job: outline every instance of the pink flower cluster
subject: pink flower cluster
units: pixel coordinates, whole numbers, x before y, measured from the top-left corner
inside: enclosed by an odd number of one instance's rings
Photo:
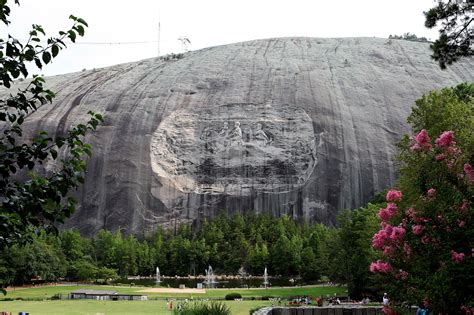
[[[417,152],[421,150],[422,148],[424,151],[428,151],[431,149],[430,138],[425,128],[415,137],[415,143],[411,146],[411,150]]]
[[[403,270],[401,268],[398,273],[395,277],[398,279],[405,280],[407,279],[409,274],[407,274],[409,273]]]
[[[384,305],[382,310],[383,314],[388,315],[398,315],[397,311],[396,311],[385,305]]]
[[[455,144],[453,131],[445,131],[435,140],[435,144],[439,147],[441,148],[445,148],[450,147],[450,146]]]
[[[388,203],[386,208],[381,208],[378,214],[379,218],[383,221],[386,222],[396,215],[398,210],[397,205],[392,202],[398,202],[402,200],[402,192],[397,190],[392,189],[387,192],[386,196],[386,200]]]
[[[402,192],[397,190],[392,189],[388,191],[386,195],[386,201],[389,202],[398,202],[402,200]]]
[[[415,210],[413,207],[408,208],[405,212],[406,216],[411,219],[414,220],[418,219],[417,218]]]
[[[396,205],[392,203],[388,203],[386,208],[381,208],[378,214],[379,218],[383,221],[386,222],[390,219],[396,215],[398,209]]]
[[[463,213],[466,213],[468,210],[468,204],[467,200],[464,199],[463,202],[460,207],[460,211]]]
[[[474,171],[472,167],[469,163],[465,163],[467,164],[464,164],[464,172],[465,172],[468,179],[471,183],[474,183]]]
[[[430,188],[427,192],[427,195],[429,199],[431,199],[435,198],[436,194],[436,190],[434,188]]]
[[[472,307],[470,308],[464,305],[462,305],[461,308],[461,310],[465,313],[463,314],[470,315],[474,314],[474,307]]]
[[[451,251],[451,259],[456,262],[458,263],[462,263],[464,261],[465,255],[464,253],[457,253],[456,251],[452,250]]]
[[[370,271],[374,273],[378,272],[381,273],[388,273],[392,271],[392,266],[387,262],[382,262],[380,259],[375,262],[376,263],[371,263],[370,267]]]
[[[387,246],[392,245],[398,245],[403,239],[405,235],[406,231],[402,226],[398,226],[394,227],[388,224],[383,223],[383,228],[374,235],[372,241],[372,246],[376,249],[383,249]]]
[[[423,231],[424,230],[424,226],[420,225],[413,225],[412,228],[414,234],[416,235],[420,235]]]

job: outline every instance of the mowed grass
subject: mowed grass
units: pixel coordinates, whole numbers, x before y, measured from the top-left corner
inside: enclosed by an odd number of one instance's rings
[[[0,301],[0,311],[7,311],[17,315],[21,311],[29,312],[30,315],[104,315],[141,314],[145,315],[152,314],[157,314],[170,315],[173,311],[166,309],[166,301],[162,300],[154,301],[107,301],[85,300],[64,300],[62,301]],[[250,309],[258,307],[271,305],[272,302],[266,301],[224,301],[230,307],[232,315],[248,315]],[[177,305],[175,300],[173,307]]]
[[[264,296],[279,297],[300,296],[304,295],[309,296],[332,296],[335,294],[339,296],[347,296],[347,288],[344,286],[314,286],[292,287],[277,287],[265,289],[252,288],[248,289],[208,289],[205,294],[189,293],[149,293],[139,292],[150,288],[136,286],[132,287],[118,286],[84,285],[57,285],[55,286],[45,286],[30,288],[21,288],[13,290],[9,290],[6,296],[3,296],[3,298],[22,299],[45,299],[50,298],[56,294],[68,295],[71,292],[80,289],[107,290],[113,290],[123,294],[139,294],[146,295],[151,298],[153,297],[170,298],[223,298],[229,293],[234,292],[239,293],[244,297],[254,297],[258,298]],[[0,301],[2,298],[0,294]]]

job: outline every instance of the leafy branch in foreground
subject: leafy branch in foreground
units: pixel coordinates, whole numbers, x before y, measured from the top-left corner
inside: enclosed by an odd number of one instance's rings
[[[84,159],[91,156],[91,146],[83,141],[87,132],[95,129],[102,119],[100,115],[89,111],[90,119],[85,123],[72,127],[63,134],[51,137],[44,130],[31,140],[23,136],[23,124],[29,115],[41,106],[51,102],[55,96],[54,92],[44,87],[45,81],[43,77],[38,76],[28,79],[27,64],[32,63],[40,69],[52,61],[66,45],[66,39],[74,42],[78,36],[83,36],[87,25],[83,19],[70,15],[73,24],[69,30],[60,32],[58,37],[52,37],[42,40],[47,35],[40,25],[33,24],[25,45],[9,34],[7,39],[0,39],[0,85],[4,96],[0,97],[0,251],[14,243],[27,241],[32,233],[44,228],[55,230],[57,224],[62,222],[74,211],[75,201],[67,195],[72,189],[76,189],[83,181],[86,167]],[[0,0],[0,21],[6,25],[10,24],[10,8],[7,0]],[[20,78],[30,80],[26,87],[21,86],[14,91],[14,80]],[[54,161],[55,169],[51,171],[45,171],[44,163]]]

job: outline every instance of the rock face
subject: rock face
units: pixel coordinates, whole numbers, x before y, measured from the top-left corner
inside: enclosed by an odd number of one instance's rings
[[[27,122],[28,131],[43,130],[59,134],[71,125],[85,120],[88,110],[104,113],[106,120],[87,140],[93,147],[93,155],[88,164],[88,174],[83,188],[76,193],[81,205],[65,226],[79,228],[83,233],[91,235],[103,228],[114,230],[119,228],[129,233],[141,233],[160,225],[168,226],[214,216],[222,210],[230,214],[251,212],[290,216],[300,220],[319,221],[332,226],[340,209],[360,207],[376,193],[395,184],[394,145],[409,129],[405,121],[415,100],[428,91],[466,81],[473,81],[473,60],[464,60],[443,71],[430,58],[429,44],[370,38],[325,39],[309,38],[282,38],[245,42],[186,53],[182,58],[157,58],[95,70],[48,78],[47,82],[58,94],[53,105],[41,107]]]

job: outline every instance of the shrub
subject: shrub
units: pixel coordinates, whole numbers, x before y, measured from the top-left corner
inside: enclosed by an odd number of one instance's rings
[[[175,309],[174,310],[173,314],[178,315],[230,315],[231,311],[227,305],[221,302],[212,302],[208,303],[198,303],[186,304],[181,310]]]
[[[237,293],[230,293],[225,296],[225,300],[231,300],[240,299],[242,298],[241,294]]]

